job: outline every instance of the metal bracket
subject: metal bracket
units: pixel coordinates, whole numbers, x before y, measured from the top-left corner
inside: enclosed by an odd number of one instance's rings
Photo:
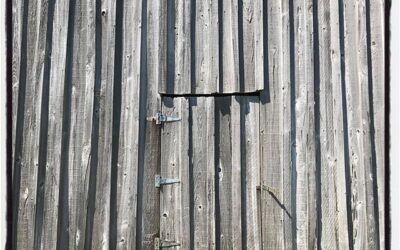
[[[168,185],[176,183],[180,183],[180,180],[178,179],[167,178],[163,178],[159,175],[156,175],[155,178],[155,187],[161,187],[161,185]]]
[[[181,244],[176,242],[165,242],[161,240],[159,239],[161,238],[155,238],[154,243],[154,248],[155,250],[159,250],[163,248],[169,248],[177,246],[181,246]]]
[[[157,112],[155,116],[147,118],[148,121],[154,121],[157,123],[155,124],[160,124],[168,122],[174,122],[179,121],[182,119],[178,117],[168,116],[163,114],[159,112]]]

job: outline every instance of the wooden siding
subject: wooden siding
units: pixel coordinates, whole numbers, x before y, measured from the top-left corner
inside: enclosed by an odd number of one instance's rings
[[[385,219],[384,62],[384,0],[235,0],[203,1],[167,0],[163,1],[103,0],[12,0],[13,30],[12,65],[13,222],[12,241],[13,249],[153,249],[156,236],[164,242],[180,244],[180,249],[385,249]],[[157,125],[151,118],[158,112],[178,117],[181,121]],[[181,180],[176,184],[155,187],[155,175]]]

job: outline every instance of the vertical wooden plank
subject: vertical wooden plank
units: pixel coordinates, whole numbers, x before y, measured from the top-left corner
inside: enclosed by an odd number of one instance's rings
[[[282,7],[280,1],[270,1],[267,8],[264,12],[268,19],[268,38],[267,42],[269,50],[268,51],[269,72],[268,87],[262,94],[262,104],[260,108],[260,140],[261,162],[261,197],[262,201],[261,205],[262,211],[262,249],[284,249],[284,220],[288,214],[290,219],[291,217],[283,201],[284,195],[283,177],[284,157],[288,156],[284,148],[284,140],[288,135],[284,130],[283,123],[287,105],[286,100],[282,99],[287,90],[287,83],[283,81],[283,75],[284,69],[282,64],[283,58],[283,45],[282,34],[283,30]]]
[[[22,151],[15,153],[16,162],[19,166],[20,176],[19,203],[17,223],[17,232],[15,246],[21,249],[33,249],[34,245],[35,211],[36,203],[37,179],[37,175],[39,143],[39,137],[41,110],[41,105],[43,78],[43,71],[46,39],[47,19],[47,2],[37,1],[33,2],[25,2],[24,8],[29,8],[22,18],[27,19],[26,52],[23,47],[20,53],[26,53],[26,78],[24,80],[26,85],[25,98],[24,119],[22,131],[17,131],[18,136],[22,136]]]
[[[72,30],[74,38],[71,47],[73,55],[72,64],[65,67],[72,67],[72,82],[70,116],[70,129],[68,154],[68,183],[69,181],[68,200],[69,222],[69,244],[70,248],[79,249],[83,249],[85,240],[87,204],[89,177],[89,169],[91,157],[91,143],[94,89],[95,67],[95,1],[76,0],[75,13],[73,24]]]
[[[14,174],[15,151],[16,147],[16,141],[17,133],[16,135],[17,127],[18,105],[18,100],[20,80],[21,55],[22,51],[21,45],[22,31],[23,23],[24,1],[12,1],[12,49],[12,112],[12,161],[13,165],[12,170],[12,174]]]
[[[115,1],[104,0],[101,5],[101,84],[98,98],[99,106],[94,111],[98,117],[99,126],[98,137],[98,157],[96,178],[95,207],[93,222],[92,245],[92,249],[109,249],[110,204],[111,164],[112,114],[113,110],[113,93],[114,71],[115,31],[115,20],[116,16],[115,7]]]
[[[191,21],[195,21],[195,34],[191,34],[195,36],[195,58],[191,58],[195,61],[195,72],[195,80],[192,92],[195,93],[209,93],[207,94],[218,92],[219,80],[218,41],[218,2],[210,0],[194,0],[196,10],[195,15]]]
[[[375,144],[372,137],[373,136],[371,123],[373,122],[373,118],[371,118],[371,108],[373,104],[372,96],[370,96],[369,85],[370,67],[368,59],[368,36],[367,30],[366,1],[359,2],[357,10],[358,14],[358,30],[359,34],[357,38],[357,44],[359,49],[358,54],[358,73],[361,114],[361,134],[360,132],[363,154],[359,156],[364,158],[362,159],[364,171],[364,176],[358,176],[363,178],[364,186],[365,198],[367,234],[367,246],[370,248],[379,248],[379,219],[378,202],[375,192],[376,170],[376,165]],[[370,101],[372,102],[370,106]]]
[[[194,249],[215,249],[215,185],[214,134],[214,98],[200,97],[198,98],[190,98],[189,103],[192,114],[191,134],[192,146],[188,149],[192,151],[193,194],[194,196],[193,201]]]
[[[191,71],[191,5],[195,3],[191,1],[177,0],[169,0],[162,3],[163,7],[163,16],[162,27],[167,30],[162,34],[162,39],[166,44],[159,48],[161,53],[167,52],[165,58],[167,65],[167,81],[163,82],[163,84],[159,85],[159,92],[169,94],[186,94],[191,93],[191,82],[190,84]]]
[[[191,74],[191,63],[190,28],[190,8],[193,1],[181,0],[176,0],[175,5],[175,13],[176,17],[175,32],[175,71],[173,72],[174,78],[174,93],[190,93],[191,89],[191,84],[190,80]]]
[[[239,50],[244,50],[241,52],[239,51],[239,57],[243,56],[244,57],[238,59],[244,61],[239,63],[239,67],[243,67],[241,70],[244,79],[243,86],[240,87],[239,92],[251,92],[263,89],[264,85],[264,75],[263,68],[264,70],[263,49],[263,1],[243,0],[239,0],[239,22],[241,22],[242,28],[242,33],[239,26],[239,39],[242,40],[238,43],[242,43],[243,49],[239,44]]]
[[[237,92],[240,90],[239,79],[239,48],[238,25],[239,24],[238,17],[238,1],[226,0],[222,0],[222,6],[218,6],[223,10],[222,20],[218,23],[222,26],[222,44],[218,45],[222,47],[222,62],[220,62],[220,67],[223,67],[222,72],[222,89],[219,89],[220,92],[228,93],[231,92]]]
[[[385,81],[384,68],[385,64],[384,47],[384,13],[384,0],[380,1],[369,1],[370,20],[366,20],[369,22],[371,35],[371,43],[366,46],[371,46],[372,82],[373,102],[374,114],[374,119],[376,155],[377,183],[378,187],[378,196],[379,206],[379,219],[380,247],[382,250],[385,246],[385,198],[385,135],[385,108]]]
[[[346,94],[348,101],[347,111],[349,115],[349,124],[348,131],[349,135],[352,172],[352,196],[354,248],[375,248],[377,234],[374,223],[375,221],[373,212],[374,208],[373,204],[374,200],[372,193],[371,157],[371,153],[369,133],[369,120],[368,113],[369,107],[368,103],[367,80],[366,40],[365,17],[365,3],[357,2],[345,4],[345,21],[346,73],[346,81],[347,85]]]
[[[239,103],[235,101],[234,97],[228,97],[216,97],[215,102],[217,112],[216,121],[216,139],[218,142],[216,150],[218,150],[218,189],[220,226],[220,238],[219,240],[221,249],[242,249],[241,202],[241,176],[240,153],[240,120]]]
[[[295,161],[293,153],[294,141],[293,135],[295,127],[293,125],[294,121],[292,121],[295,110],[293,110],[292,98],[295,98],[292,92],[296,85],[292,78],[294,63],[292,60],[292,53],[294,53],[294,39],[291,26],[293,21],[291,14],[293,14],[293,0],[281,0],[282,30],[281,34],[282,38],[281,72],[282,85],[280,86],[282,89],[282,104],[280,112],[282,112],[282,130],[281,134],[283,142],[281,157],[281,161],[283,172],[283,176],[282,203],[285,208],[287,213],[284,213],[284,249],[292,249],[296,244],[296,212],[293,207],[295,206],[294,202],[295,194],[293,194],[295,180],[292,179],[295,165]]]
[[[161,128],[161,177],[166,178],[180,179],[179,183],[160,187],[160,205],[161,209],[160,230],[160,239],[167,242],[180,242],[180,249],[189,249],[191,245],[191,239],[190,235],[192,222],[190,220],[190,189],[189,164],[189,128],[190,124],[189,115],[189,101],[184,98],[171,98],[163,97],[162,110],[165,115],[167,115],[181,118],[181,121],[163,124]]]
[[[118,172],[117,181],[117,202],[116,206],[117,212],[116,246],[109,247],[120,249],[130,249],[136,244],[137,198],[137,183],[139,162],[138,161],[139,133],[140,69],[141,38],[142,8],[142,1],[124,1],[123,16],[123,21],[122,25],[124,32],[122,36],[123,42],[122,54],[121,99],[121,111],[118,152],[118,162],[117,166]]]
[[[321,158],[321,248],[327,248],[331,247],[345,249],[349,248],[347,218],[345,172],[343,132],[342,96],[340,79],[340,59],[339,30],[338,1],[320,0],[318,4],[319,37],[320,51],[320,126]]]
[[[60,167],[62,128],[63,106],[64,89],[66,50],[66,39],[68,27],[68,16],[69,2],[65,1],[56,1],[55,6],[55,11],[54,15],[52,49],[51,59],[49,101],[48,141],[47,150],[47,161],[45,187],[44,201],[43,228],[43,234],[42,245],[43,249],[56,249],[57,239],[58,210],[59,202],[59,189]]]
[[[318,52],[314,50],[313,29],[313,2],[308,0],[302,1],[294,1],[294,32],[294,38],[295,53],[294,57],[295,77],[295,87],[295,94],[296,122],[296,171],[297,175],[296,182],[296,213],[297,247],[301,249],[317,248],[317,220],[319,220],[317,212],[316,195],[317,188],[315,179],[316,167],[314,117],[314,55],[318,57]]]
[[[241,148],[241,156],[245,158],[245,169],[246,187],[246,195],[245,199],[246,203],[246,236],[247,249],[260,249],[261,244],[259,236],[258,217],[257,188],[259,176],[260,162],[260,154],[259,147],[260,143],[259,138],[259,99],[257,96],[247,97],[238,97],[240,96],[234,98],[241,104],[241,119],[244,119],[241,129],[244,136],[245,143],[244,144],[245,148]]]
[[[153,122],[147,122],[146,127],[146,138],[144,170],[143,207],[143,242],[142,247],[145,249],[154,249],[154,238],[159,236],[160,224],[160,199],[159,190],[155,187],[154,182],[155,175],[160,174],[161,152],[161,131],[159,126]],[[147,56],[148,83],[147,96],[147,117],[152,116],[161,110],[161,101],[158,92],[158,87],[165,84],[166,75],[165,48],[165,27],[164,23],[165,17],[165,1],[148,1],[147,19],[148,25],[147,39],[148,43]]]

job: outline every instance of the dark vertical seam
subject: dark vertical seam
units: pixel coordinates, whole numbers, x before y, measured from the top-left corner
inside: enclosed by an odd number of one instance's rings
[[[69,7],[69,15],[67,31],[66,56],[65,63],[64,89],[63,106],[62,129],[61,148],[60,167],[59,186],[60,184],[59,193],[58,222],[57,229],[57,249],[68,248],[69,246],[69,202],[68,198],[69,194],[69,177],[68,173],[69,157],[69,151],[71,119],[71,111],[72,89],[73,59],[74,33],[76,0],[70,0]]]
[[[23,156],[23,146],[24,140],[23,136],[25,119],[25,104],[27,77],[26,73],[27,69],[27,42],[28,24],[29,4],[29,0],[24,0],[24,4],[23,17],[21,36],[20,75],[19,85],[18,102],[17,115],[16,128],[15,137],[16,135],[15,143],[14,166],[14,170],[12,194],[13,202],[12,209],[13,213],[12,226],[12,245],[13,249],[17,249],[17,242],[19,207],[20,192],[21,178],[21,171]]]
[[[41,112],[40,122],[39,143],[38,168],[37,185],[37,195],[35,216],[34,239],[34,249],[40,249],[41,241],[42,240],[43,226],[44,201],[46,172],[47,156],[48,134],[49,99],[50,80],[52,47],[53,27],[54,12],[55,0],[50,0],[48,4],[48,13],[46,31],[46,39],[44,59],[43,80],[42,89]]]
[[[390,106],[391,102],[390,97],[390,62],[391,58],[390,51],[390,18],[391,0],[384,0],[385,7],[385,18],[384,22],[385,26],[384,30],[385,44],[384,48],[385,64],[385,91],[384,95],[385,105],[385,154],[384,172],[385,186],[385,207],[384,211],[385,223],[385,249],[391,250],[391,221],[390,210],[391,206],[390,201],[390,151],[390,110],[391,110]]]
[[[219,176],[220,146],[220,108],[221,104],[220,102],[221,98],[214,98],[215,102],[215,110],[214,114],[215,124],[215,139],[214,150],[215,156],[214,154],[215,164],[215,223],[216,227],[215,234],[215,239],[216,244],[215,246],[217,250],[221,249],[221,243],[220,239],[221,235],[221,228],[220,221],[221,223],[220,214],[220,197]]]
[[[380,248],[380,240],[379,217],[378,193],[377,172],[376,147],[375,134],[375,123],[374,104],[373,99],[374,95],[373,88],[372,64],[371,39],[371,33],[370,0],[365,0],[366,8],[366,25],[367,53],[368,75],[368,87],[369,103],[370,125],[371,148],[372,164],[371,163],[372,171],[373,186],[374,206],[374,214],[375,220],[374,227],[375,225],[374,231],[377,243],[376,247]]]
[[[291,140],[290,138],[291,145],[291,196],[292,230],[292,248],[297,250],[297,214],[296,210],[297,204],[297,192],[296,188],[297,184],[297,172],[296,160],[297,156],[296,147],[296,108],[295,110],[296,102],[296,92],[295,67],[296,63],[295,58],[295,43],[294,20],[294,11],[293,0],[289,0],[289,11],[290,45],[290,105],[291,127]]]
[[[342,99],[343,121],[344,151],[345,169],[346,191],[346,199],[347,215],[348,231],[349,249],[352,250],[354,249],[353,236],[353,223],[352,218],[351,195],[351,183],[352,185],[349,153],[348,123],[347,108],[345,71],[346,67],[345,62],[345,45],[344,38],[345,34],[344,29],[344,13],[343,0],[339,0],[339,32],[340,38],[341,70],[341,77]]]
[[[317,229],[316,233],[317,239],[317,249],[322,249],[321,243],[322,227],[322,216],[321,203],[322,199],[321,188],[321,152],[320,129],[320,121],[321,117],[320,102],[320,52],[319,48],[320,44],[319,39],[318,1],[317,0],[313,0],[313,38],[314,42],[313,44],[314,54],[313,58],[314,58],[314,107],[315,118],[314,120],[315,126],[315,135],[314,135],[316,155],[315,161],[316,167],[316,176],[315,180],[316,190],[317,195],[316,200],[317,220]]]
[[[117,210],[118,212],[117,203],[118,165],[119,142],[121,119],[121,103],[122,99],[121,97],[122,73],[123,57],[124,59],[123,50],[123,40],[124,0],[116,0],[116,13],[115,36],[115,45],[114,68],[113,104],[112,140],[111,164],[110,203],[109,239],[109,245],[110,249],[116,249],[117,245]]]
[[[96,5],[95,18],[96,22],[95,33],[95,70],[94,89],[93,110],[92,123],[91,146],[91,153],[89,177],[89,183],[87,196],[88,198],[87,209],[84,250],[88,250],[92,248],[92,241],[93,225],[95,208],[97,177],[98,158],[99,126],[100,105],[100,101],[102,60],[102,29],[101,0],[96,0]]]
[[[265,0],[263,2],[263,53],[263,60],[264,66],[263,64],[264,74],[264,88],[260,93],[260,100],[261,104],[265,104],[270,102],[270,98],[269,79],[269,67],[268,46],[268,17],[267,13],[268,7],[268,2],[269,1]]]
[[[139,130],[138,139],[139,143],[138,156],[137,198],[136,242],[136,249],[141,250],[142,248],[143,212],[143,188],[144,166],[145,151],[146,133],[146,124],[147,102],[147,90],[148,86],[147,71],[147,0],[142,0],[142,11],[141,15],[142,19],[141,41],[140,62],[140,82],[139,113]]]
[[[189,104],[188,125],[189,126],[188,137],[189,141],[188,142],[188,147],[189,169],[189,207],[190,227],[190,250],[194,250],[194,185],[193,166],[194,168],[193,159],[193,130],[192,132],[193,126],[193,99],[189,97],[188,100]]]
[[[246,186],[247,188],[246,179],[247,174],[246,172],[247,168],[246,163],[246,137],[245,114],[245,106],[248,98],[239,96],[235,98],[240,103],[240,153],[241,175],[241,214],[242,244],[242,249],[247,249],[247,206],[246,208],[247,202],[247,193]]]
[[[13,67],[12,56],[13,34],[12,11],[12,0],[6,0],[5,4],[6,8],[6,62],[7,60],[6,67],[7,95],[7,143],[6,169],[7,183],[7,209],[6,216],[7,226],[6,233],[7,231],[5,249],[12,249],[12,228],[13,214],[14,212],[12,208],[13,206],[12,172],[12,161],[13,163],[12,154],[14,149],[12,147],[13,128],[12,119],[12,108],[15,104],[12,98],[13,94],[13,90],[12,86],[13,84],[12,75]]]
[[[190,88],[190,93],[195,93],[196,85],[196,40],[195,42],[196,36],[196,0],[191,0],[191,4],[190,27],[190,46],[191,60],[190,58],[191,64],[191,71]]]
[[[239,70],[239,88],[240,92],[244,92],[245,88],[245,78],[244,73],[245,75],[244,64],[244,53],[243,42],[244,44],[243,35],[243,0],[238,0],[238,47]]]
[[[167,87],[166,92],[169,94],[173,94],[175,89],[175,24],[175,0],[167,0]]]
[[[224,92],[223,85],[223,0],[218,0],[218,44],[219,70],[219,88],[217,92],[223,93]]]

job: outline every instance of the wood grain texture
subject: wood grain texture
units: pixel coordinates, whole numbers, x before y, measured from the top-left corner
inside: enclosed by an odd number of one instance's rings
[[[55,8],[53,28],[52,51],[52,64],[50,69],[49,104],[48,137],[46,175],[45,184],[43,224],[43,236],[41,243],[43,249],[55,249],[57,242],[57,230],[58,218],[60,169],[59,168],[61,157],[62,123],[59,122],[63,116],[64,81],[65,77],[66,42],[69,13],[68,14],[69,2],[65,1],[63,2],[59,1],[55,3]]]
[[[28,8],[27,15],[22,18],[27,19],[27,40],[26,44],[27,50],[22,53],[27,53],[25,67],[26,77],[24,80],[26,84],[24,118],[22,134],[17,134],[17,136],[22,136],[23,143],[22,152],[16,152],[16,156],[20,171],[19,207],[17,225],[17,232],[15,246],[21,249],[33,249],[34,245],[34,233],[36,218],[35,218],[37,186],[37,171],[39,164],[38,153],[39,155],[39,140],[43,78],[45,48],[46,40],[47,18],[47,1],[39,1],[37,2],[25,2],[24,8]]]
[[[216,46],[218,43],[218,2],[209,0],[196,0],[196,6],[195,17],[192,17],[192,22],[195,21],[195,58],[191,58],[195,61],[195,80],[193,88],[193,93],[214,93],[218,92],[219,76],[218,46]]]
[[[192,147],[188,147],[192,154],[192,158],[193,192],[193,203],[194,249],[215,249],[215,185],[214,134],[214,98],[199,97],[201,98],[189,98],[189,104],[192,115],[191,133]]]
[[[22,42],[23,13],[24,9],[23,1],[12,1],[11,11],[12,13],[12,76],[12,149],[12,160],[13,164],[12,169],[12,174],[14,174],[14,169],[16,142],[16,133],[18,109],[19,104],[18,103],[19,90],[20,80],[21,56],[22,50],[21,46]]]
[[[318,1],[319,38],[320,50],[320,77],[321,81],[320,88],[320,121],[321,161],[321,223],[322,227],[321,234],[321,245],[324,249],[332,247],[342,249],[349,249],[347,217],[346,197],[344,145],[343,132],[342,90],[340,80],[341,75],[340,68],[339,15],[335,11],[338,7],[338,1],[324,1]]]
[[[283,138],[282,134],[283,130],[283,102],[282,98],[284,89],[282,79],[282,35],[281,3],[278,1],[270,1],[264,13],[268,19],[268,24],[267,28],[268,36],[267,44],[269,49],[267,54],[269,63],[268,88],[262,92],[262,99],[264,103],[260,108],[260,131],[261,177],[261,188],[262,230],[262,249],[284,249],[284,243],[283,239],[284,235],[283,221],[286,210],[282,205],[283,200],[283,170],[282,166]],[[263,189],[264,186],[271,189],[271,193]]]
[[[221,249],[242,249],[242,241],[241,197],[241,190],[240,139],[240,104],[236,101],[234,97],[221,97],[215,99],[216,110],[216,135],[218,142],[216,150],[218,150],[218,190],[220,226],[220,245]]]
[[[222,27],[222,44],[218,45],[222,47],[222,62],[220,62],[220,67],[222,67],[222,75],[220,76],[222,79],[222,89],[218,90],[221,92],[237,92],[240,90],[239,79],[239,44],[238,27],[239,23],[238,16],[238,1],[226,0],[222,0],[222,6],[218,6],[222,9],[222,19],[219,23]]]
[[[316,156],[315,151],[316,143],[314,134],[316,131],[314,121],[315,118],[314,113],[315,102],[314,97],[314,84],[320,84],[314,82],[314,75],[314,66],[313,64],[317,51],[314,50],[313,27],[313,2],[308,0],[303,1],[294,1],[293,7],[296,12],[294,20],[294,44],[295,48],[294,57],[294,65],[295,83],[290,83],[295,85],[295,117],[291,118],[296,120],[296,175],[296,213],[297,247],[300,249],[313,249],[317,248],[317,225],[318,217],[316,199],[317,190],[316,175]]]
[[[245,188],[246,190],[244,200],[242,196],[242,201],[245,200],[246,206],[246,236],[247,249],[260,249],[261,244],[260,239],[260,235],[258,221],[259,217],[258,214],[257,187],[259,184],[260,164],[259,135],[259,106],[258,97],[235,97],[236,101],[240,104],[242,124],[241,132],[243,135],[244,144],[241,145],[241,157],[245,157],[245,172],[243,173],[245,176]],[[242,172],[244,166],[242,165]]]
[[[372,97],[373,107],[374,111],[372,115],[374,116],[374,132],[376,152],[376,160],[377,182],[379,209],[379,235],[380,241],[379,246],[382,250],[385,246],[385,223],[388,223],[385,217],[385,137],[385,78],[384,69],[385,65],[384,46],[385,39],[384,32],[385,26],[384,22],[385,10],[385,1],[381,0],[382,1],[369,1],[369,11],[370,18],[368,21],[370,26],[371,38],[370,44],[366,45],[371,47],[371,62],[372,86]]]
[[[89,193],[89,196],[95,195],[95,208],[93,220],[93,230],[91,244],[93,249],[109,249],[109,243],[110,206],[111,164],[111,154],[112,128],[113,94],[114,71],[115,35],[115,20],[116,18],[115,1],[102,1],[101,6],[101,59],[101,80],[99,92],[95,94],[95,101],[98,97],[98,104],[95,103],[94,111],[98,121],[98,144],[96,145],[98,152],[98,161],[95,175],[96,181],[96,193]]]
[[[76,0],[74,27],[69,27],[72,31],[74,36],[72,47],[67,49],[72,50],[72,56],[73,64],[65,65],[71,68],[72,82],[67,84],[71,84],[70,123],[70,129],[68,151],[68,180],[69,184],[68,195],[68,206],[63,209],[68,209],[69,217],[69,230],[67,230],[69,237],[69,247],[76,249],[83,249],[85,240],[87,204],[89,179],[89,171],[91,158],[92,144],[92,127],[95,69],[95,5],[94,1]]]
[[[346,93],[348,100],[347,112],[349,113],[349,124],[348,131],[349,135],[352,172],[352,196],[354,248],[375,248],[377,243],[377,233],[375,225],[374,210],[374,198],[372,195],[373,184],[372,186],[373,177],[371,170],[372,165],[371,152],[370,129],[369,125],[368,83],[367,74],[368,74],[366,46],[365,6],[364,2],[351,3],[345,6],[345,34],[346,56],[346,82],[348,83]]]
[[[377,249],[385,246],[385,169],[384,0],[302,0],[256,1],[244,0],[194,1],[174,0],[160,1],[62,0],[24,1],[13,1],[12,91],[13,201],[13,242],[16,249],[91,249],[153,249],[155,238],[180,244],[176,249]],[[159,125],[147,119],[159,112],[179,117],[181,121]],[[154,179],[158,173],[164,178],[180,178],[180,183],[155,188]],[[54,20],[50,11],[55,2]]]
[[[143,197],[143,236],[142,245],[143,249],[154,249],[154,239],[159,236],[160,222],[160,194],[154,184],[154,179],[156,174],[160,174],[161,156],[161,128],[152,121],[146,123],[146,140],[144,166]],[[165,48],[165,24],[163,21],[166,15],[165,10],[166,3],[162,1],[149,1],[147,13],[148,31],[147,42],[148,40],[147,55],[148,84],[147,95],[147,117],[152,116],[157,112],[161,111],[161,99],[158,93],[158,86],[162,85],[166,78],[166,68],[164,48]]]
[[[137,212],[137,184],[139,161],[138,162],[139,130],[140,76],[140,64],[141,42],[142,4],[140,1],[134,2],[124,0],[122,25],[124,29],[130,27],[129,32],[122,33],[122,56],[121,81],[121,111],[118,151],[118,159],[117,168],[118,174],[117,179],[111,181],[117,181],[117,203],[116,207],[117,211],[116,224],[116,245],[111,247],[121,249],[131,249],[135,246],[137,234],[136,230]]]
[[[242,14],[239,18],[239,23],[242,27],[242,34],[238,34],[241,40],[243,53],[243,56],[239,50],[239,57],[244,57],[238,59],[243,61],[243,66],[239,61],[239,66],[242,67],[241,72],[244,76],[243,77],[244,81],[239,88],[239,92],[251,92],[263,89],[264,85],[263,58],[263,41],[262,43],[263,35],[263,1],[239,0],[239,8],[243,9],[238,13]]]
[[[189,126],[189,103],[188,99],[182,98],[163,98],[162,112],[167,115],[181,118],[182,120],[178,122],[167,123],[162,126],[161,131],[161,177],[168,178],[179,179],[180,183],[160,187],[160,206],[161,210],[160,227],[160,239],[167,242],[180,242],[180,249],[189,249],[191,245],[191,233],[190,196],[189,198],[191,187],[189,172]]]

